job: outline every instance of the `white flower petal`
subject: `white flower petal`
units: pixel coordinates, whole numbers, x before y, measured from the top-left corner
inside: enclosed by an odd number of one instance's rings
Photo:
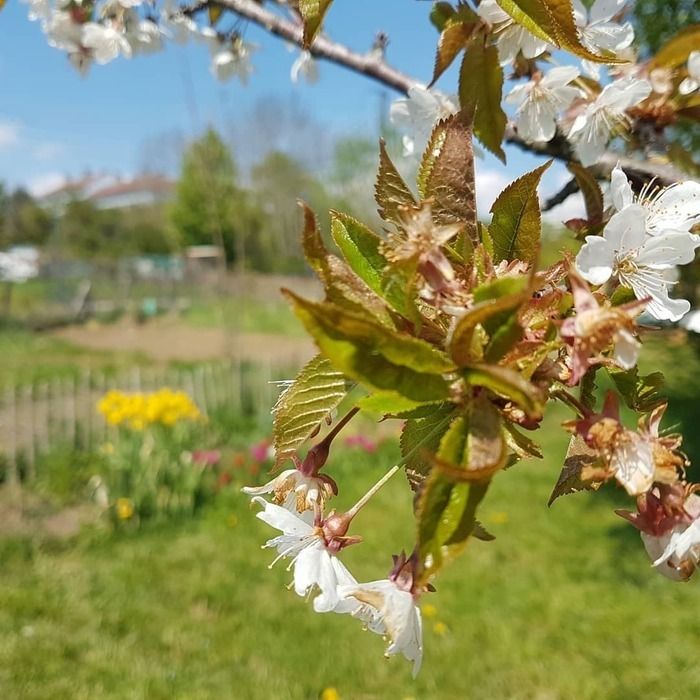
[[[633,203],[634,199],[632,188],[626,175],[620,167],[616,166],[613,170],[611,176],[610,193],[613,205],[616,210],[620,211],[629,205]]]
[[[372,607],[377,611],[378,617],[370,623],[369,628],[376,633],[389,635],[390,643],[386,651],[387,656],[402,652],[403,656],[413,662],[413,676],[416,676],[421,666],[423,649],[422,644],[422,622],[420,612],[411,593],[399,589],[392,581],[382,580],[368,583],[337,587],[340,598],[352,597]]]
[[[590,23],[605,22],[610,20],[621,11],[626,3],[626,0],[596,0],[589,9]]]
[[[647,238],[646,231],[646,211],[644,207],[638,204],[631,204],[612,216],[605,228],[603,234],[605,238],[615,250],[621,253],[635,250],[642,246]]]
[[[584,279],[590,283],[596,285],[602,284],[612,277],[615,263],[615,251],[608,241],[599,236],[588,236],[576,258],[576,268]]]
[[[653,483],[654,475],[654,463],[652,449],[650,443],[638,434],[628,431],[626,437],[613,453],[610,464],[617,480],[626,490],[630,495],[635,496],[647,492]]]
[[[687,95],[691,94],[696,91],[700,88],[700,81],[689,77],[685,77],[681,82],[678,88],[678,92],[682,95]]]
[[[541,86],[549,88],[553,88],[565,86],[578,77],[580,73],[577,67],[573,66],[561,66],[550,69],[541,81]]]
[[[689,263],[695,259],[695,251],[700,245],[700,237],[689,233],[668,231],[653,237],[647,237],[636,258],[636,263],[654,269],[661,269]]]
[[[625,329],[621,329],[616,335],[613,353],[613,359],[617,366],[627,370],[633,368],[637,363],[641,345],[631,332]]]
[[[313,533],[313,527],[311,525],[296,514],[285,508],[268,502],[256,495],[252,500],[262,506],[264,510],[257,513],[256,517],[288,535],[292,535],[298,537],[304,537]]]
[[[651,299],[647,304],[645,309],[650,315],[659,320],[663,320],[675,322],[680,320],[690,309],[690,304],[687,300],[681,299],[671,299],[661,277],[659,279],[661,283],[657,286],[649,282],[648,275],[642,284],[635,278],[630,280],[631,286],[636,297],[639,299],[650,297]]]
[[[629,77],[614,82],[604,87],[597,99],[595,103],[620,113],[629,108],[638,104],[648,97],[651,92],[651,85],[648,81]]]
[[[671,537],[670,533],[660,536],[655,536],[644,532],[640,532],[641,538],[650,559],[654,562],[663,554],[669,542]],[[666,560],[663,564],[654,565],[657,571],[669,579],[677,581],[683,581],[684,577],[678,569]]]
[[[677,231],[689,231],[696,223],[700,222],[700,183],[693,181],[685,181],[670,186],[661,191],[648,205],[649,210],[647,224],[647,231],[653,235],[664,229],[671,229]]]

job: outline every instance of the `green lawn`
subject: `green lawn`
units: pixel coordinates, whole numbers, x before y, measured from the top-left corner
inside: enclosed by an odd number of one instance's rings
[[[437,582],[438,591],[425,598],[438,612],[425,620],[425,662],[417,681],[410,679],[410,665],[400,658],[383,659],[383,641],[346,616],[314,614],[309,604],[284,588],[290,577],[283,565],[267,570],[273,554],[259,546],[273,531],[255,519],[246,499],[233,488],[197,520],[170,525],[154,525],[137,534],[114,536],[89,530],[74,542],[6,541],[3,547],[0,609],[0,698],[26,699],[162,698],[268,700],[312,700],[326,687],[335,687],[343,700],[477,698],[567,699],[696,698],[700,694],[698,584],[673,584],[651,570],[637,534],[611,511],[624,500],[617,489],[563,498],[550,510],[545,504],[559,468],[566,438],[549,430],[546,462],[530,462],[498,475],[481,511],[483,522],[498,538],[492,543],[476,542]],[[366,580],[385,576],[391,553],[412,545],[411,496],[400,474],[355,521],[354,532],[364,534],[366,542],[347,551],[343,558],[358,578]],[[348,507],[396,456],[387,446],[374,457],[349,451],[337,456],[330,468],[342,488],[337,504]]]
[[[43,333],[39,333],[12,326],[0,326],[0,386],[41,381],[55,377],[78,376],[84,368],[114,368],[131,366],[135,363],[146,364],[145,358],[136,353],[126,353],[104,352],[85,349]]]
[[[304,330],[293,314],[288,304],[281,300],[263,301],[251,298],[229,298],[223,301],[216,300],[198,300],[185,312],[184,319],[193,326],[234,328],[240,332],[277,334],[285,336],[304,336]]]

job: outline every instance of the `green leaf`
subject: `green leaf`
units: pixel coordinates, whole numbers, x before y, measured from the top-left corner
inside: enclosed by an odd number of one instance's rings
[[[473,115],[473,128],[474,134],[484,146],[505,163],[505,154],[501,146],[505,131],[507,119],[501,105],[502,101],[503,74],[498,55],[498,51],[495,45],[485,46],[483,35],[479,34],[469,41],[460,69],[459,84],[459,96],[462,109]]]
[[[317,225],[315,214],[311,208],[303,202],[299,202],[299,205],[302,209],[304,221],[302,235],[302,248],[307,261],[316,274],[322,277],[324,273],[326,260],[328,253],[322,239],[320,231]]]
[[[320,29],[324,18],[333,0],[299,0],[298,5],[298,9],[302,17],[303,23],[303,49],[309,49],[315,37]]]
[[[478,22],[478,17],[464,4],[461,9],[470,11],[460,13],[449,19],[442,30],[438,42],[431,85],[435,83],[444,72],[452,64],[456,57],[466,46],[468,41]]]
[[[293,384],[280,395],[272,411],[274,419],[273,434],[277,466],[289,459],[310,436],[317,431],[321,423],[339,404],[346,395],[350,385],[344,375],[336,370],[326,358],[318,355],[305,365],[295,379]]]
[[[659,49],[656,55],[652,58],[650,67],[677,67],[687,62],[690,52],[698,49],[700,45],[700,24],[696,24],[684,28],[675,35]]]
[[[580,384],[579,397],[582,404],[587,408],[593,410],[596,402],[596,393],[597,389],[596,378],[597,372],[600,368],[600,365],[589,367],[589,368],[582,378]]]
[[[571,163],[567,164],[567,168],[574,176],[584,199],[588,222],[592,226],[597,226],[602,223],[604,211],[604,205],[602,192],[598,183],[591,170],[577,163]]]
[[[579,32],[574,21],[573,8],[571,0],[497,0],[499,6],[519,24],[523,26],[534,35],[554,45],[567,50],[580,57],[595,62],[620,64],[628,61],[616,58],[613,54],[601,55],[592,52],[581,43]]]
[[[355,219],[346,214],[331,210],[331,232],[332,236],[350,267],[367,285],[372,290],[381,295],[383,293],[381,280],[383,271],[387,265],[387,260],[380,251],[381,239],[375,233]]]
[[[342,307],[362,313],[368,311],[379,321],[385,325],[392,327],[393,323],[384,303],[374,291],[340,259],[327,251],[313,213],[304,203],[300,203],[304,213],[304,224],[302,246],[306,259],[323,284],[326,300]]]
[[[437,224],[448,224],[459,223],[464,224],[469,238],[474,239],[476,235],[476,209],[472,139],[472,130],[466,114],[460,112],[438,123],[434,129],[420,166],[418,178],[420,195],[425,199],[432,198],[432,215]]]
[[[543,173],[549,168],[551,160],[538,168],[522,176],[507,186],[498,197],[491,208],[493,216],[489,228],[493,241],[495,262],[510,261],[517,259],[534,264],[538,257],[541,232],[541,215],[537,189]]]
[[[324,354],[338,370],[350,377],[374,389],[394,391],[411,400],[421,402],[438,401],[448,397],[448,385],[441,375],[454,367],[442,353],[426,342],[383,326],[368,316],[324,302],[316,303],[302,299],[288,290],[282,291],[292,303],[295,313]]]
[[[636,366],[628,371],[612,367],[606,368],[618,391],[628,407],[637,412],[648,413],[665,403],[666,399],[659,393],[664,385],[664,375],[660,372],[654,372],[644,376],[640,375],[638,367]]]
[[[522,434],[510,421],[504,421],[504,438],[508,446],[520,459],[531,458],[543,459],[543,455],[540,447],[533,440]]]
[[[489,486],[489,482],[454,482],[436,469],[428,478],[420,495],[417,508],[418,528],[418,549],[419,561],[418,584],[423,585],[447,563],[456,557],[465,547],[469,537],[475,531],[477,507],[483,499]]]
[[[359,399],[358,406],[363,410],[381,416],[397,416],[408,413],[420,408],[426,411],[430,410],[434,411],[439,402],[421,402],[411,400],[393,391],[378,391]]]
[[[402,208],[419,206],[413,194],[402,178],[388,155],[384,141],[380,139],[380,151],[378,172],[375,187],[375,196],[380,217],[385,221],[400,226],[402,222],[400,213]]]
[[[453,6],[448,2],[435,2],[432,7],[430,13],[430,21],[440,33],[445,27],[449,19],[455,16],[457,12]]]
[[[612,306],[618,306],[636,301],[636,296],[631,288],[624,285],[618,285],[613,292],[610,298]]]
[[[527,381],[517,372],[507,367],[495,365],[478,364],[467,367],[461,370],[465,379],[470,385],[485,387],[501,397],[511,401],[521,408],[530,418],[538,419],[542,416],[543,398],[541,393],[534,385]]]
[[[223,13],[223,7],[216,5],[208,5],[207,9],[209,21],[212,27],[217,23]]]
[[[583,490],[596,490],[600,487],[601,482],[585,477],[585,468],[594,467],[598,459],[597,453],[590,449],[579,436],[571,436],[563,468],[548,501],[548,506],[552,505],[555,500],[561,496],[579,492]]]
[[[543,4],[537,0],[520,2],[517,0],[496,0],[497,4],[520,25],[524,27],[533,35],[558,47],[558,42],[554,34],[549,14]]]
[[[381,239],[368,228],[350,216],[331,211],[331,232],[334,239],[352,270],[371,290],[384,299],[396,311],[413,321],[419,320],[419,315],[413,304],[414,286],[411,280],[416,270],[390,266],[381,251]]]
[[[529,296],[529,277],[504,277],[493,282],[476,288],[474,295],[475,304],[458,320],[450,337],[449,351],[451,356],[459,366],[467,365],[475,360],[474,345],[474,334],[478,326],[482,326],[495,342],[488,354],[492,357],[509,349],[506,336],[515,337],[510,322],[521,305]],[[498,332],[505,328],[503,335]]]
[[[440,442],[439,450],[433,460],[436,468],[456,481],[474,481],[489,478],[504,466],[508,455],[502,429],[501,414],[487,396],[480,395],[471,402],[464,414],[455,418]]]
[[[410,418],[405,423],[400,436],[400,448],[407,476],[413,489],[417,489],[431,469],[432,465],[429,457],[437,452],[441,440],[448,428],[450,418],[455,409],[453,404],[445,403],[432,411],[430,415],[419,418]]]

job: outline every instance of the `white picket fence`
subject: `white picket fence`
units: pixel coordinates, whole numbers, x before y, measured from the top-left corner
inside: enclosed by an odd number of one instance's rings
[[[128,370],[113,372],[85,370],[80,376],[59,377],[6,389],[0,400],[0,451],[7,468],[7,479],[14,482],[20,479],[20,464],[22,469],[21,480],[28,481],[34,480],[37,456],[59,445],[70,445],[89,449],[107,440],[110,429],[96,409],[98,401],[110,388],[125,391],[151,391],[166,387],[186,391],[205,415],[218,408],[229,408],[233,411],[267,418],[280,390],[273,381],[289,375],[268,364],[254,365],[235,360],[202,363],[184,367],[152,368],[135,366]]]

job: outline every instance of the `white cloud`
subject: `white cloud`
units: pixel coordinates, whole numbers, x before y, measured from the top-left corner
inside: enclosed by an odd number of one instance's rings
[[[13,121],[0,119],[0,149],[8,148],[17,145],[20,140],[20,127],[19,123]]]
[[[543,212],[543,219],[553,224],[560,224],[573,218],[586,218],[585,206],[582,194],[578,192],[569,196],[565,201],[546,212]]]
[[[62,186],[68,180],[64,174],[56,172],[48,172],[37,176],[28,180],[26,184],[28,191],[35,197],[41,197]]]
[[[509,180],[504,173],[496,170],[479,168],[477,162],[476,181],[476,193],[477,213],[480,218],[486,218],[493,203],[504,188],[509,184]]]

